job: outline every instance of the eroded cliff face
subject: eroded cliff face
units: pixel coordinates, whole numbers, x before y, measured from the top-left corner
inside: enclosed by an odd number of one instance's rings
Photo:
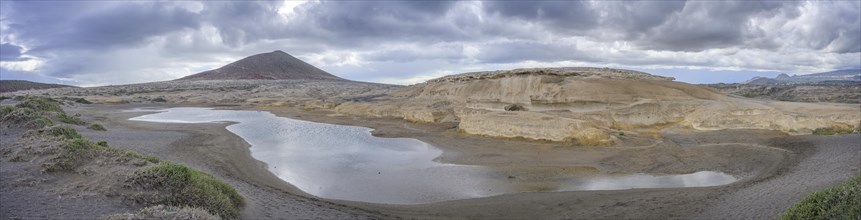
[[[349,102],[338,105],[335,109],[338,113],[366,117],[395,117],[422,123],[456,122],[460,131],[470,134],[498,137],[517,137],[542,140],[574,142],[585,145],[605,145],[613,143],[619,131],[654,134],[667,127],[684,127],[697,130],[744,129],[763,129],[776,130],[794,134],[810,133],[813,129],[827,127],[852,128],[861,125],[861,110],[858,106],[768,102],[730,97],[709,88],[672,81],[672,78],[660,77],[634,71],[593,68],[560,68],[556,69],[523,69],[454,75],[398,89],[386,100],[370,102]]]

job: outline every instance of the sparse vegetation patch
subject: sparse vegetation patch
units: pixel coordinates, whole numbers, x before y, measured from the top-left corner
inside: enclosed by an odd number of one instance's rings
[[[157,204],[164,204],[172,206],[183,206],[200,207],[212,213],[217,214],[222,217],[232,219],[239,217],[239,209],[243,204],[242,198],[239,195],[233,188],[208,174],[202,172],[188,167],[182,164],[167,162],[162,162],[157,165],[146,169],[137,171],[134,178],[132,180],[133,184],[143,187],[145,189],[166,191],[172,196],[158,198],[152,203]]]
[[[63,139],[73,139],[82,137],[77,133],[78,132],[74,129],[66,126],[53,126],[46,129],[47,133],[53,136],[65,138]]]
[[[4,118],[7,115],[12,112],[17,108],[13,106],[9,106],[7,105],[5,106],[0,106],[0,119]]]
[[[213,220],[222,219],[217,216],[211,214],[205,210],[199,208],[187,207],[179,208],[181,207],[157,205],[155,206],[147,207],[139,210],[135,213],[115,214],[103,217],[102,220],[126,220],[135,219],[133,220],[142,219],[184,219],[207,220]]]
[[[21,101],[21,102],[14,106],[3,106],[0,109],[0,119],[6,126],[13,124],[26,128],[37,129],[44,127],[53,125],[53,121],[47,116],[58,115],[64,115],[65,113],[58,102],[55,100],[50,98],[36,97],[28,97],[18,96],[14,99]]]
[[[59,114],[58,117],[59,120],[64,123],[69,124],[79,125],[83,125],[86,123],[79,118],[79,117],[67,115],[68,114]]]
[[[69,124],[85,125],[78,115],[69,115],[64,112],[58,101],[49,98],[31,97],[15,97],[22,102],[15,106],[0,106],[0,119],[5,125],[28,126],[33,129],[26,135],[43,135],[49,138],[51,144],[39,151],[42,156],[49,156],[40,162],[44,172],[79,171],[80,167],[92,165],[95,160],[102,166],[111,164],[132,165],[130,169],[136,170],[129,180],[145,190],[156,193],[151,195],[145,204],[157,206],[142,209],[138,213],[116,215],[105,217],[109,219],[116,217],[121,219],[134,218],[168,218],[217,219],[222,218],[235,219],[239,217],[239,211],[243,203],[242,199],[232,187],[210,175],[181,164],[162,161],[156,157],[109,146],[106,141],[93,142],[81,136],[74,128],[63,125],[53,125],[52,118]],[[93,123],[87,127],[93,130],[106,130],[101,124]],[[126,198],[133,199],[137,194],[128,194]]]
[[[50,98],[40,97],[27,97],[23,98],[22,102],[17,104],[16,107],[23,108],[28,108],[39,111],[46,112],[50,112],[65,113],[60,105],[58,101]]]
[[[95,123],[91,123],[87,128],[91,130],[104,131],[108,130],[101,125],[102,124]]]
[[[14,107],[10,106],[8,107],[4,106],[0,113],[2,113],[2,117],[0,120],[6,125],[16,124],[26,128],[31,128],[35,129],[53,125],[53,122],[49,118],[45,117],[42,113],[26,107]]]
[[[814,136],[815,135],[833,135],[846,134],[861,133],[861,129],[857,128],[853,129],[839,128],[818,128],[813,131]]]
[[[152,163],[157,163],[162,162],[158,158],[141,154],[133,151],[125,150],[108,146],[107,142],[101,141],[94,143],[85,138],[81,137],[74,129],[64,126],[54,126],[47,129],[47,133],[53,136],[60,137],[65,141],[59,155],[52,159],[50,163],[42,164],[46,171],[51,172],[65,170],[72,170],[96,156],[100,154],[107,153],[117,156],[142,159]]]
[[[93,103],[83,98],[74,98],[64,97],[64,99],[72,101],[77,103],[84,104],[93,104]]]
[[[806,219],[804,220],[817,219],[841,219],[852,220],[861,219],[861,173],[852,179],[840,185],[810,194],[803,200],[787,210],[785,213],[781,214],[780,219],[785,220]]]

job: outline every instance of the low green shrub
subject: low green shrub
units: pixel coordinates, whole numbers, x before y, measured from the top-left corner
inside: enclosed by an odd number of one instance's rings
[[[7,115],[15,110],[16,108],[15,106],[7,105],[3,105],[5,106],[0,106],[0,119],[4,118]]]
[[[74,116],[71,116],[64,113],[62,113],[58,115],[58,119],[62,122],[67,124],[82,125],[86,124],[85,122],[78,117]]]
[[[94,143],[85,138],[81,137],[77,137],[75,138],[67,139],[66,142],[65,149],[76,151],[79,150],[100,150],[109,151],[108,147],[99,145],[100,144]]]
[[[108,146],[107,141],[100,141],[97,143],[92,142],[87,139],[80,136],[76,133],[73,135],[68,135],[62,148],[62,152],[56,157],[52,158],[51,162],[43,165],[46,171],[51,172],[65,170],[72,170],[85,163],[101,152],[109,152],[116,156],[136,158],[142,159],[152,163],[158,163],[161,161],[157,157],[145,155],[136,152]],[[60,133],[64,133],[69,134],[68,130],[64,129],[55,129]]]
[[[83,98],[69,98],[69,100],[70,100],[77,103],[84,104],[93,104],[93,103]]]
[[[23,127],[35,129],[42,128],[48,126],[53,125],[52,121],[39,112],[27,107],[8,107],[4,106],[0,111],[3,115],[0,119],[5,125],[15,124]]]
[[[75,129],[65,126],[53,126],[46,129],[48,134],[52,135],[53,136],[62,137],[68,139],[70,139],[81,138],[81,137],[77,132]]]
[[[161,162],[156,166],[137,171],[133,181],[145,188],[166,191],[172,195],[154,203],[172,206],[178,206],[199,207],[227,219],[235,219],[239,217],[239,212],[240,208],[243,204],[243,200],[233,188],[208,174],[188,167],[186,165],[168,162]]]
[[[99,150],[105,150],[105,147],[97,145],[82,137],[75,137],[73,138],[66,139],[61,152],[47,163],[42,164],[42,166],[46,172],[55,172],[59,171],[72,170],[92,160],[97,154]]]
[[[806,220],[813,219],[839,219],[854,220],[861,219],[861,173],[849,181],[837,186],[812,193],[800,202],[796,204],[778,217],[783,220],[789,220],[802,219]]]
[[[96,123],[92,123],[94,124],[90,124],[87,128],[91,130],[104,131],[108,130],[102,126],[103,125]]]
[[[30,108],[37,111],[46,112],[50,112],[65,113],[60,105],[60,103],[54,99],[41,97],[25,97],[23,101],[17,104],[16,107],[23,108]]]
[[[125,151],[124,152],[125,157],[126,156],[143,159],[149,162],[154,163],[158,163],[162,161],[157,157],[149,155],[144,155],[140,153],[133,151],[127,150]]]
[[[3,116],[2,121],[6,122],[15,123],[20,123],[30,121],[39,117],[43,116],[31,108],[21,107],[13,107],[11,108],[7,108],[8,112]]]
[[[79,137],[67,140],[66,148],[72,150],[79,150],[83,149],[88,150],[94,150],[111,152],[115,153],[119,155],[142,159],[146,160],[153,163],[158,163],[161,161],[157,157],[146,155],[144,155],[134,151],[117,148],[109,146],[106,141],[98,141],[97,143],[93,143],[85,138]]]
[[[44,116],[40,116],[32,120],[28,123],[28,127],[35,128],[41,128],[53,125],[53,121],[48,118]]]
[[[861,130],[857,128],[856,129],[836,128],[818,128],[813,131],[814,136],[815,135],[833,135],[844,134],[861,133]]]

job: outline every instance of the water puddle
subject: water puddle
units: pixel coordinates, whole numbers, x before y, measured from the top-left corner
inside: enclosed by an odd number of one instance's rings
[[[529,191],[561,191],[713,186],[726,184],[736,181],[734,177],[720,172],[702,171],[690,174],[658,176],[645,174],[587,176],[568,174],[554,174],[554,178],[545,181],[531,182],[506,175],[487,167],[438,163],[433,160],[442,154],[441,150],[418,140],[407,138],[382,138],[372,136],[370,128],[319,123],[280,117],[265,111],[216,110],[208,108],[171,108],[163,110],[134,110],[139,111],[154,111],[158,113],[135,117],[128,120],[168,123],[193,123],[238,122],[226,128],[251,144],[251,156],[267,164],[269,171],[307,193],[324,198],[391,204],[420,204],[440,201],[484,197],[502,194]]]

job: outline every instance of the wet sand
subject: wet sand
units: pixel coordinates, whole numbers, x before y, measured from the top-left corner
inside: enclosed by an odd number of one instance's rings
[[[224,128],[227,124],[171,124],[128,121],[131,117],[147,113],[121,112],[135,107],[175,107],[163,105],[90,105],[71,109],[70,112],[80,112],[86,120],[102,123],[108,132],[86,131],[81,134],[93,140],[106,140],[112,145],[155,155],[167,160],[185,163],[208,172],[234,186],[248,203],[243,212],[243,218],[325,218],[329,219],[384,218],[570,218],[772,218],[809,193],[845,181],[861,170],[861,135],[827,136],[788,136],[766,131],[724,131],[675,135],[666,134],[660,142],[637,141],[637,146],[597,147],[580,147],[563,144],[512,139],[490,139],[459,134],[451,124],[415,124],[393,119],[368,120],[349,117],[332,117],[331,112],[320,110],[309,111],[287,108],[259,108],[279,115],[296,119],[336,124],[353,125],[375,128],[374,135],[386,137],[411,137],[430,143],[445,150],[440,162],[489,166],[501,169],[530,165],[531,169],[555,169],[559,167],[581,167],[583,173],[650,173],[679,174],[705,170],[721,171],[742,177],[741,181],[723,186],[695,188],[523,193],[419,205],[389,205],[319,199],[302,192],[268,172],[263,164],[250,156],[247,143]],[[529,169],[509,170],[514,176],[529,173]]]

